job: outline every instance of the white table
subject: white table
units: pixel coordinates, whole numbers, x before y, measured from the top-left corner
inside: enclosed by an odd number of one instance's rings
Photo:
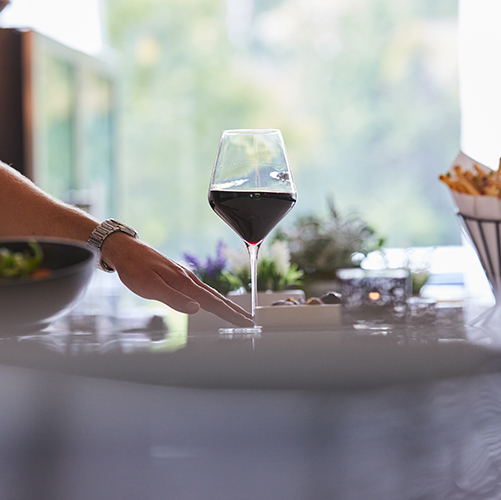
[[[455,341],[450,331],[421,337],[403,335],[404,327],[390,334],[355,335],[348,329],[328,332],[264,333],[260,340],[231,340],[208,336],[191,339],[186,348],[172,353],[145,352],[143,346],[126,354],[121,351],[119,334],[105,351],[93,339],[95,349],[65,350],[59,333],[58,342],[40,342],[33,339],[2,341],[0,348],[0,395],[4,403],[0,411],[0,499],[186,500],[309,499],[474,499],[501,497],[501,357],[496,350],[471,343],[460,331]]]

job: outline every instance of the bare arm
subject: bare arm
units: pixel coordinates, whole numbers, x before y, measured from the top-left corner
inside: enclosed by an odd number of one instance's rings
[[[33,183],[13,169],[0,161],[0,237],[35,236],[45,236],[67,238],[86,241],[91,232],[97,226],[98,221],[82,211],[61,202],[50,196],[37,187]]]
[[[241,326],[249,326],[253,324],[247,312],[202,282],[190,271],[164,256],[146,244],[122,233],[114,233],[106,239],[102,249],[102,259],[117,271],[121,280],[130,290],[144,298],[158,300],[181,312],[194,313],[201,307],[216,314],[226,320]],[[49,237],[68,238],[86,242],[91,232],[98,225],[98,221],[86,213],[51,197],[9,166],[0,161],[0,237],[45,236]]]

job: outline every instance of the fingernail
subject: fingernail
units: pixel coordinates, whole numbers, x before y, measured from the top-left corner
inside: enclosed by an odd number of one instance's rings
[[[247,326],[255,326],[255,321],[250,318],[245,318],[246,327]]]
[[[198,302],[192,301],[186,305],[186,310],[188,314],[193,314],[197,313],[200,309],[200,305]]]

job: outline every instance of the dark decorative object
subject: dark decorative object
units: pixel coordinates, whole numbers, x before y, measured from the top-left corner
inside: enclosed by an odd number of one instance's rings
[[[320,297],[320,298],[324,304],[341,304],[342,302],[342,296],[339,292],[331,291]]]
[[[345,313],[357,320],[362,319],[379,319],[391,322],[397,320],[405,320],[407,312],[407,300],[411,294],[411,285],[409,273],[406,269],[393,269],[377,271],[358,269],[340,269],[337,273]]]

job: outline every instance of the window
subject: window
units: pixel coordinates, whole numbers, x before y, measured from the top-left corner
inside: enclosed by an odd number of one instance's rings
[[[0,14],[0,26],[6,28],[22,28],[33,29],[67,46],[89,54],[96,54],[102,51],[104,42],[103,37],[101,9],[101,0],[15,0]]]
[[[19,127],[16,139],[26,154],[17,154],[11,160],[14,166],[33,178],[42,188],[59,198],[86,208],[95,216],[101,219],[115,214],[112,188],[116,186],[115,177],[116,149],[115,128],[116,98],[115,61],[109,51],[104,50],[99,32],[100,18],[97,13],[98,1],[82,2],[75,0],[64,5],[58,0],[50,0],[40,5],[29,0],[18,0],[1,13],[3,52],[10,52],[1,69],[12,79],[16,76],[19,81],[18,89],[0,97],[5,101],[11,98],[21,101],[15,112],[18,116],[3,116],[4,123],[13,118],[23,121],[23,127]],[[0,149],[4,150],[6,138],[1,136]]]
[[[460,63],[461,141],[461,149],[470,157],[494,169],[498,168],[501,151],[501,95],[499,82],[501,81],[501,68],[498,63],[501,46],[501,30],[499,30],[499,21],[501,17],[501,3],[495,0],[460,0]]]
[[[159,2],[152,0],[103,0],[109,33],[102,35],[99,0],[46,0],[42,8],[36,0],[18,0],[0,16],[3,26],[26,24],[86,51],[77,27],[86,25],[87,42],[99,51],[109,36],[110,44],[120,54],[121,68],[120,159],[121,171],[120,216],[137,228],[143,238],[176,258],[185,250],[204,252],[222,238],[232,247],[242,243],[213,213],[207,202],[207,187],[220,133],[227,128],[280,127],[285,138],[298,190],[299,202],[283,223],[290,224],[301,214],[327,211],[327,198],[332,196],[339,210],[357,210],[385,238],[387,247],[459,244],[460,237],[451,202],[436,177],[447,168],[459,149],[460,121],[457,76],[457,0],[270,0],[200,0]],[[74,23],[77,14],[83,22]]]
[[[139,0],[107,0],[111,44],[122,54],[124,97],[122,148],[125,177],[124,216],[146,239],[175,257],[185,250],[208,252],[220,238],[235,247],[242,243],[211,211],[207,202],[207,187],[220,133],[227,128],[268,127],[281,128],[286,142],[298,189],[299,202],[283,223],[290,225],[299,214],[327,211],[326,197],[332,196],[340,210],[357,210],[385,237],[388,246],[457,244],[461,240],[450,201],[436,177],[447,168],[459,149],[459,116],[457,74],[457,3],[453,0],[430,1],[416,0],[307,0],[204,0],[159,2]]]

